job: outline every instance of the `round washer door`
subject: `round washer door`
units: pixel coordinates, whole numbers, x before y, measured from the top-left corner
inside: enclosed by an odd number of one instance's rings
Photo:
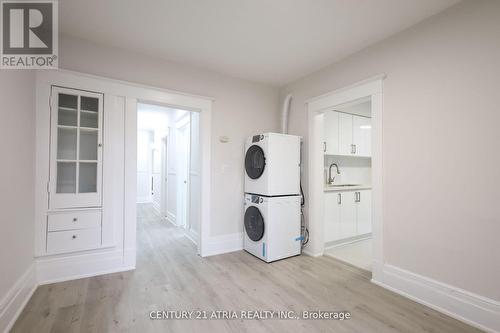
[[[265,157],[264,152],[262,148],[256,145],[251,145],[246,153],[245,160],[245,169],[248,176],[252,179],[257,179],[263,174],[265,166]]]
[[[245,230],[249,238],[253,241],[258,241],[263,238],[265,226],[263,217],[261,213],[258,208],[254,206],[251,206],[246,209],[244,217],[244,222]]]

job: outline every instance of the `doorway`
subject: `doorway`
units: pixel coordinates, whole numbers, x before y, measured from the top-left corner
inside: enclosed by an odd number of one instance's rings
[[[371,155],[371,121],[371,97],[366,97],[336,106],[323,112],[324,172],[324,254],[365,270],[371,271],[372,252],[371,243],[372,234],[371,197]]]
[[[309,218],[310,242],[304,252],[314,256],[333,255],[329,250],[350,244],[360,245],[358,249],[351,248],[351,259],[345,255],[342,260],[362,268],[371,270],[373,280],[379,274],[383,264],[382,229],[382,86],[384,76],[379,76],[315,98],[307,101],[308,115],[309,160],[308,181],[309,201]],[[356,250],[369,255],[368,264],[354,260]],[[337,126],[340,132],[330,137],[331,133],[325,132],[325,120],[332,126]],[[352,111],[364,103],[369,103],[369,115]],[[331,216],[335,216],[336,225],[331,224]],[[325,146],[325,142],[330,142],[331,146]],[[337,258],[342,255],[337,251]],[[368,203],[370,207],[362,207]],[[368,226],[366,220],[371,221]]]
[[[198,219],[200,206],[196,204],[200,200],[193,200],[192,191],[200,196],[199,184],[195,181],[192,185],[190,175],[193,170],[197,170],[201,167],[195,164],[201,159],[192,155],[199,153],[199,129],[193,120],[199,117],[199,113],[154,104],[137,103],[137,187],[138,221],[151,224],[156,223],[156,227],[176,228],[198,247],[198,236],[200,223]]]

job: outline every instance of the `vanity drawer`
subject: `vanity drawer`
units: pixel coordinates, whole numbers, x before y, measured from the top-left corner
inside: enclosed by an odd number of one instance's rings
[[[85,250],[94,249],[99,247],[101,243],[101,228],[93,228],[91,229],[87,229],[63,231],[49,232],[47,234],[47,253],[51,254]]]
[[[76,211],[59,213],[49,214],[48,217],[48,232],[57,231],[71,230],[82,229],[99,228],[101,225],[101,210],[90,210],[88,211]]]

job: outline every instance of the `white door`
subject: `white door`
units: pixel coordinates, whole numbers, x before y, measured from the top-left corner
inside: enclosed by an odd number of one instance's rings
[[[190,124],[188,123],[178,129],[177,151],[178,163],[178,176],[177,199],[178,208],[177,213],[178,225],[189,229],[188,220],[188,200],[189,160],[189,154]]]
[[[53,87],[50,99],[51,117],[49,203],[50,209],[86,207],[98,207],[102,205],[102,130],[103,108],[103,94],[95,93],[72,89]]]
[[[151,140],[152,132],[145,130],[139,130],[137,137],[137,202],[140,203],[151,202],[151,156],[152,158],[151,149]]]
[[[356,219],[356,211],[357,205],[355,199],[355,192],[342,192],[341,195],[340,223],[340,235],[339,239],[349,238],[350,237],[356,236],[357,232]]]
[[[326,192],[324,196],[324,241],[325,243],[333,241],[340,239],[340,225],[341,211],[341,193],[337,192]]]
[[[353,140],[355,155],[360,156],[371,156],[371,118],[364,117],[360,116],[353,116]]]
[[[360,235],[367,234],[371,233],[372,226],[371,219],[372,215],[371,210],[371,190],[356,191],[357,195],[357,234]]]
[[[168,171],[168,136],[162,137],[161,144],[161,188],[160,209],[162,216],[166,217],[167,215],[168,193],[167,189]]]
[[[353,116],[349,114],[339,113],[339,150],[341,155],[352,155],[354,150],[353,149]]]
[[[156,148],[153,143],[151,155],[152,155],[152,168],[151,187],[151,191],[152,201],[155,208],[159,211],[161,211],[162,184],[161,175],[161,150]]]
[[[198,238],[200,229],[201,213],[201,162],[200,139],[200,114],[196,112],[191,112],[190,131],[190,145],[189,154],[190,152],[189,165],[189,214],[188,214],[191,238],[198,244]]]
[[[326,155],[339,155],[339,125],[340,127],[339,121],[339,117],[340,113],[335,111],[327,111],[324,115],[324,133],[325,143],[324,150]]]

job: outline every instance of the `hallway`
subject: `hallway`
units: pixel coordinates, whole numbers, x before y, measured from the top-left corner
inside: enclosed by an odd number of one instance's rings
[[[154,209],[148,204],[139,204],[138,209],[138,239],[137,270],[46,285],[38,288],[14,326],[12,332],[247,332],[416,332],[480,332],[460,322],[381,288],[370,283],[366,272],[343,264],[330,257],[315,258],[302,256],[267,264],[242,251],[205,258],[199,257],[193,244],[181,231],[161,219]],[[234,310],[269,310],[273,311],[290,310],[298,312],[308,310],[350,311],[352,319],[343,321],[319,320],[150,320],[149,315],[152,310]]]

